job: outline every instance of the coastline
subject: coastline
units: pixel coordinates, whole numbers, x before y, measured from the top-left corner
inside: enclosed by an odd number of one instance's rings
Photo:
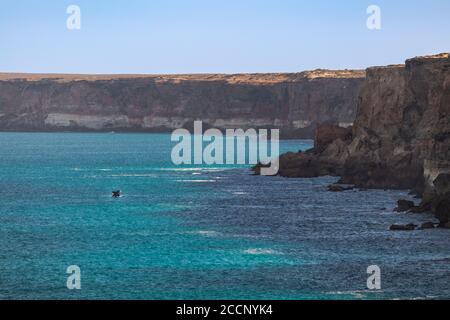
[[[366,80],[361,89],[356,119],[353,127],[347,130],[329,125],[319,126],[316,132],[314,148],[306,152],[280,155],[280,175],[295,178],[330,175],[341,177],[339,183],[361,188],[382,189],[408,189],[423,200],[419,206],[411,206],[404,211],[426,212],[431,210],[440,221],[439,227],[450,228],[450,58],[448,53],[433,56],[419,57],[407,60],[405,65],[368,68]],[[262,166],[253,168],[257,175]],[[412,227],[403,226],[407,229]]]

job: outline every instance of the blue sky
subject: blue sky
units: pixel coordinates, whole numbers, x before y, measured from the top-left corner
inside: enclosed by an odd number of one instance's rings
[[[388,0],[333,0],[116,0],[0,0],[0,72],[100,73],[228,73],[251,72],[294,72],[318,68],[363,68],[374,65],[401,63],[407,58],[419,55],[450,51],[450,1],[446,0]],[[373,3],[382,9],[382,30],[369,30],[366,26],[366,8]],[[81,30],[69,31],[66,27],[66,8],[73,3],[81,8]]]

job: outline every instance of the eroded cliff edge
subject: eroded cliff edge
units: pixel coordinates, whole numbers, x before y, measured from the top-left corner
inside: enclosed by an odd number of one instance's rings
[[[340,176],[342,183],[364,188],[381,188],[412,189],[423,197],[423,207],[432,209],[443,224],[448,224],[450,220],[450,63],[449,53],[434,56],[418,57],[406,61],[405,65],[368,68],[366,79],[360,92],[356,119],[353,128],[344,129],[326,125],[318,128],[316,135],[315,148],[304,153],[288,153],[280,157],[280,175],[288,177],[312,177],[324,175]]]
[[[355,117],[358,93],[365,76],[365,71],[349,70],[339,71],[318,70],[306,72],[288,74],[190,75],[96,75],[0,74],[0,131],[147,131],[151,132],[168,131],[181,127],[190,128],[194,120],[203,120],[206,126],[218,128],[280,128],[284,137],[311,137],[317,124],[328,122],[346,126],[352,123]]]

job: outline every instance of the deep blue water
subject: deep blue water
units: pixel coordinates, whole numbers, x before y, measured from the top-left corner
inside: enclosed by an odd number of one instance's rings
[[[345,299],[450,298],[450,230],[433,230],[406,232],[389,232],[388,227],[393,223],[418,223],[431,220],[432,216],[392,213],[397,199],[409,197],[405,191],[352,191],[341,193],[326,192],[326,186],[337,179],[329,177],[314,179],[292,179],[252,176],[247,166],[233,167],[208,166],[174,167],[170,160],[171,144],[169,135],[134,134],[0,133],[0,299]],[[382,272],[382,290],[370,293],[366,286],[368,265],[379,265]],[[77,264],[81,269],[82,290],[68,290],[66,268]],[[311,146],[311,141],[282,141],[282,151],[306,149]],[[125,193],[121,199],[111,199],[110,192],[119,188]]]

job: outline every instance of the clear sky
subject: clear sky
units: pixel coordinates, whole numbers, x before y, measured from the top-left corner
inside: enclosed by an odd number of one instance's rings
[[[318,68],[363,68],[374,65],[401,63],[408,57],[450,51],[450,0],[444,0],[307,0],[69,0],[0,0],[0,72],[79,73],[228,73],[251,72],[294,72]],[[73,3],[81,8],[81,29],[69,31],[66,26],[67,15],[66,10]],[[369,30],[366,25],[368,5],[377,4],[381,9],[381,30]]]

